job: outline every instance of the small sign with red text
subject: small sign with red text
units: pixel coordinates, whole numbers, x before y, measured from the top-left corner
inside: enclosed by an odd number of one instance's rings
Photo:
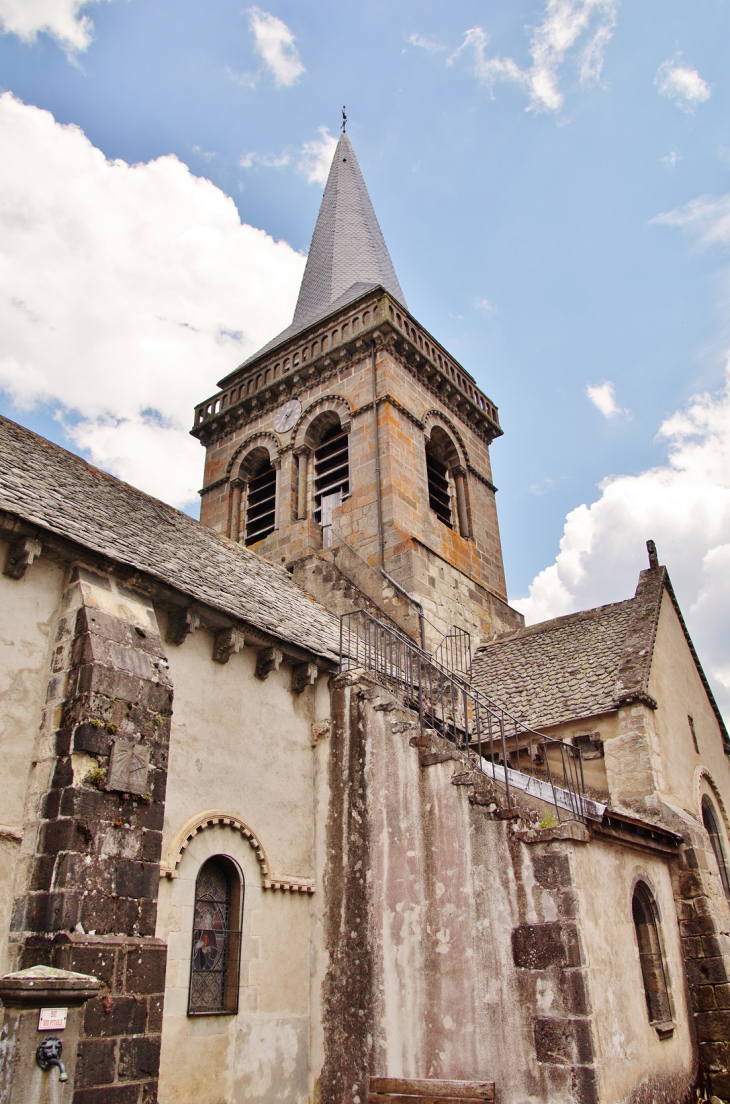
[[[61,1030],[65,1029],[67,1021],[67,1008],[64,1007],[60,1008],[41,1008],[39,1018],[38,1031]]]

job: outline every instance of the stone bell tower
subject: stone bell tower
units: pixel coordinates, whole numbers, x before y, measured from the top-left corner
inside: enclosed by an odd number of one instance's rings
[[[473,377],[410,315],[349,138],[343,133],[335,151],[291,325],[219,383],[221,390],[196,408],[193,433],[207,449],[200,520],[262,556],[286,566],[301,585],[336,613],[359,607],[365,598],[415,636],[425,627],[425,643],[431,649],[454,624],[479,638],[522,624],[522,617],[508,605],[489,453],[490,442],[502,434],[495,405],[476,387]]]

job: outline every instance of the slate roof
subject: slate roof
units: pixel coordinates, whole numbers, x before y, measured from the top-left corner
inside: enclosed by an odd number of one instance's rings
[[[406,303],[354,152],[347,135],[343,133],[336,147],[309,251],[292,323],[241,365],[236,371],[325,317],[380,285],[406,308]],[[223,387],[230,376],[219,382]]]
[[[621,660],[632,611],[633,600],[627,600],[530,626],[489,642],[476,652],[471,677],[477,687],[531,727],[547,726],[572,718],[594,715],[614,709],[616,676]]]
[[[105,557],[143,572],[217,610],[328,660],[336,660],[339,653],[339,620],[298,588],[287,572],[169,506],[87,463],[87,462],[0,415],[0,508],[46,531],[71,540]]]
[[[648,693],[656,634],[663,595],[666,591],[674,607],[698,673],[721,730],[726,751],[730,754],[730,737],[684,621],[666,568],[657,564],[654,544],[650,542],[650,568],[641,572],[633,598],[529,626],[486,642],[476,653],[472,669],[473,684],[530,727],[543,728],[572,719],[586,718],[616,709],[623,704],[640,701],[656,709],[657,703]]]
[[[381,231],[355,154],[347,135],[343,133],[337,144],[308,255],[307,262],[293,318],[293,325],[305,326],[319,313],[359,281],[380,284],[405,306],[405,300]]]

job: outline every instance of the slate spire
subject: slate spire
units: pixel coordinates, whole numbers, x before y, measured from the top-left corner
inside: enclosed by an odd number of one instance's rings
[[[341,300],[343,305],[370,285],[380,284],[405,306],[405,300],[381,231],[358,163],[347,135],[343,132],[336,147],[311,244],[292,324],[296,329],[327,313],[329,307]]]

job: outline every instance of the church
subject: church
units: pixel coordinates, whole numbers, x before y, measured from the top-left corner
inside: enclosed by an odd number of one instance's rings
[[[0,1104],[391,1104],[496,1101],[500,1104],[672,1104],[730,1100],[730,739],[653,541],[634,593],[622,601],[526,627],[506,589],[489,447],[502,433],[497,405],[409,311],[348,136],[336,147],[291,325],[227,376],[194,411],[192,432],[206,451],[199,523],[6,419],[0,419],[0,887]]]

